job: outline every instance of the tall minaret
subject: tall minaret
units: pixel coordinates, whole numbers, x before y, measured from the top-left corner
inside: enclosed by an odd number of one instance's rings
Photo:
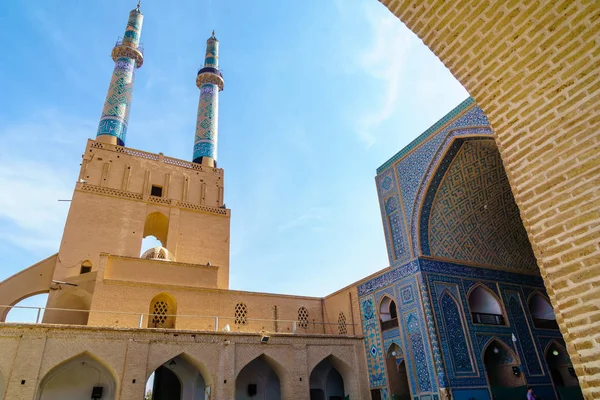
[[[217,167],[218,112],[218,95],[219,91],[223,90],[224,82],[222,74],[218,68],[218,48],[219,44],[213,31],[211,36],[207,41],[204,67],[199,70],[196,80],[196,84],[200,91],[193,156],[193,162],[212,167]]]
[[[112,51],[112,55],[115,65],[105,102],[97,133],[97,141],[124,146],[129,116],[133,88],[135,68],[139,68],[143,63],[143,54],[139,44],[143,20],[143,15],[140,9],[140,1],[130,13],[124,37],[118,40]]]

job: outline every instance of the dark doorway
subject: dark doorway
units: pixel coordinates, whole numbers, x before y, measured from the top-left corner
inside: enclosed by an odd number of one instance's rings
[[[518,360],[514,352],[503,343],[494,339],[487,347],[484,353],[484,362],[490,387],[494,400],[506,400],[525,399],[527,395],[527,390],[524,376],[520,368]]]
[[[177,400],[181,399],[181,384],[178,377],[168,368],[164,366],[161,366],[156,369],[154,376],[154,381],[152,393],[152,400]]]
[[[310,378],[310,390],[311,400],[333,400],[344,399],[345,394],[343,378],[339,372],[334,366],[329,356],[316,365],[311,373]]]
[[[561,346],[554,342],[548,348],[546,352],[546,360],[552,380],[556,390],[559,400],[583,400],[583,396],[580,388],[579,383],[571,363],[571,361],[564,347]]]

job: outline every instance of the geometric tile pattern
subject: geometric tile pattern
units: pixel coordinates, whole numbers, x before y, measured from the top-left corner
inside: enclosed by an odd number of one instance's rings
[[[511,294],[510,297],[508,310],[510,322],[515,326],[517,341],[516,343],[521,352],[524,356],[529,375],[541,375],[543,372],[536,346],[533,341],[528,326],[527,320],[524,314],[521,301],[517,293]]]
[[[490,140],[465,140],[460,148],[437,190],[435,199],[431,207],[428,236],[429,242],[429,252],[425,253],[427,247],[422,243],[424,254],[446,258],[511,268],[518,270],[537,270],[537,265],[505,172],[495,143]],[[422,225],[422,230],[428,229]]]
[[[368,281],[363,283],[358,286],[358,295],[361,297],[380,288],[388,286],[397,281],[403,278],[418,272],[418,262],[414,260],[404,265],[378,276]]]
[[[401,212],[395,212],[387,218],[391,235],[391,241],[393,245],[394,253],[394,260],[405,260],[409,254],[406,239],[406,233],[404,223],[404,219]],[[396,197],[392,197],[389,199],[393,199]]]
[[[219,89],[217,85],[212,83],[205,83],[200,88],[200,98],[198,108],[196,126],[196,131],[194,143],[193,160],[197,160],[203,157],[209,157],[216,160],[217,152],[218,116],[218,95]]]
[[[452,296],[447,291],[442,297],[440,307],[442,311],[444,325],[446,329],[448,337],[453,338],[450,342],[450,358],[452,362],[452,366],[456,373],[468,373],[473,372],[473,368],[467,343],[462,319],[458,305]]]
[[[385,370],[385,352],[382,348],[382,342],[378,315],[375,311],[374,303],[375,301],[373,294],[361,299],[361,314],[366,355],[368,369],[370,388],[376,388],[388,385],[387,384]]]
[[[97,133],[97,136],[104,135],[115,136],[119,145],[123,146],[125,142],[134,80],[135,60],[129,57],[120,57],[115,61],[115,65],[101,117]]]

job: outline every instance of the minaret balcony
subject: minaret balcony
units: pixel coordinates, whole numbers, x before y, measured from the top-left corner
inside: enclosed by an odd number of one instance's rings
[[[127,41],[123,41],[123,39],[119,37],[112,51],[111,55],[114,61],[121,57],[129,57],[135,60],[137,68],[141,67],[143,63],[143,43],[135,46],[131,43]]]

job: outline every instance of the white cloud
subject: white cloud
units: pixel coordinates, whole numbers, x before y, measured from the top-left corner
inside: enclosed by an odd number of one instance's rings
[[[363,71],[380,81],[380,85],[383,89],[381,97],[383,103],[375,104],[363,114],[358,117],[357,128],[359,136],[369,147],[375,143],[377,138],[376,130],[384,122],[393,115],[396,110],[405,65],[407,61],[407,56],[411,48],[411,33],[393,14],[375,15],[382,14],[367,6],[366,11],[367,18],[373,31],[374,40],[361,55],[359,63]]]
[[[0,153],[0,186],[4,192],[0,199],[0,239],[36,253],[45,253],[57,251],[69,206],[69,202],[58,202],[59,199],[70,199],[78,171],[77,166],[78,149],[83,147],[85,138],[94,125],[85,120],[63,115],[54,110],[47,110],[33,116],[28,122],[19,122],[3,126],[0,130],[0,139],[3,143]]]

